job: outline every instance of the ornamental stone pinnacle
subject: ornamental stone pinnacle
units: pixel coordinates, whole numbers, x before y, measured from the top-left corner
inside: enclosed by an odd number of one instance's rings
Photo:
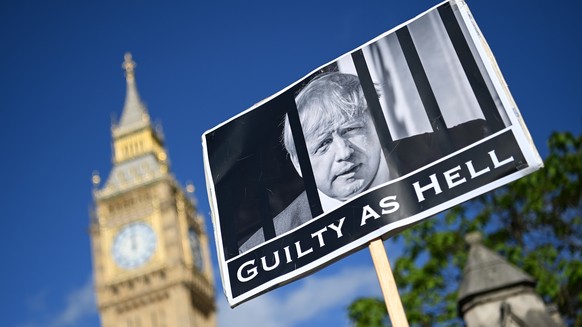
[[[467,243],[468,244],[472,246],[472,245],[481,244],[483,240],[482,234],[479,232],[470,232],[465,236],[465,240]]]
[[[483,238],[480,232],[471,232],[466,235],[465,239],[470,247],[466,263],[463,272],[463,278],[460,284],[458,299],[459,313],[463,312],[465,304],[469,303],[480,296],[493,293],[499,290],[513,288],[511,287],[522,285],[535,287],[535,279],[517,267],[513,265],[500,255],[484,246],[482,242]]]

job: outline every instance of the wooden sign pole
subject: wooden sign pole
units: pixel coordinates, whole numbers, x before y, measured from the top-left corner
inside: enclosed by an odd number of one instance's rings
[[[402,304],[394,278],[383,243],[382,239],[379,238],[369,243],[369,248],[380,284],[391,322],[393,327],[407,327],[409,326]]]

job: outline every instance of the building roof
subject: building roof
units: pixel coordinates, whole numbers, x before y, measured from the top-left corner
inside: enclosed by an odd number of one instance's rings
[[[466,239],[470,246],[469,254],[463,274],[463,279],[461,283],[458,298],[459,306],[475,296],[518,285],[528,285],[535,286],[535,280],[529,275],[509,262],[493,251],[485,247],[482,243],[482,238],[480,233],[471,233],[467,235]]]

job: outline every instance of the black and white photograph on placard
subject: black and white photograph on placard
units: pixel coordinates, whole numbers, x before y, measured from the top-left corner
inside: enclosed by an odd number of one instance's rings
[[[284,117],[282,143],[299,176],[303,176],[303,172],[310,174],[317,190],[311,198],[315,206],[310,206],[307,191],[303,192],[284,210],[273,219],[276,235],[286,232],[322,213],[330,211],[340,206],[346,201],[372,187],[380,185],[389,180],[387,165],[383,157],[379,139],[373,124],[359,79],[356,75],[343,73],[329,67],[309,81],[294,97],[307,154],[298,152],[295,145],[293,129],[290,122],[289,114]],[[241,253],[265,241],[263,229],[258,229],[241,247]]]
[[[452,1],[441,4],[414,19],[317,69],[292,85],[206,133],[203,137],[205,166],[223,284],[229,303],[233,306],[311,272],[365,246],[372,240],[380,237],[385,239],[444,210],[537,170],[542,163],[522,121],[514,112],[511,96],[500,79],[497,67],[486,54],[487,48],[467,10]]]

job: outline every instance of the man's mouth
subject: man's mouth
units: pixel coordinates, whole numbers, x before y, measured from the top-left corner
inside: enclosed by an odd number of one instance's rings
[[[359,164],[352,165],[344,168],[337,173],[335,174],[334,179],[341,178],[346,179],[353,178],[360,168],[362,164],[361,163]]]

